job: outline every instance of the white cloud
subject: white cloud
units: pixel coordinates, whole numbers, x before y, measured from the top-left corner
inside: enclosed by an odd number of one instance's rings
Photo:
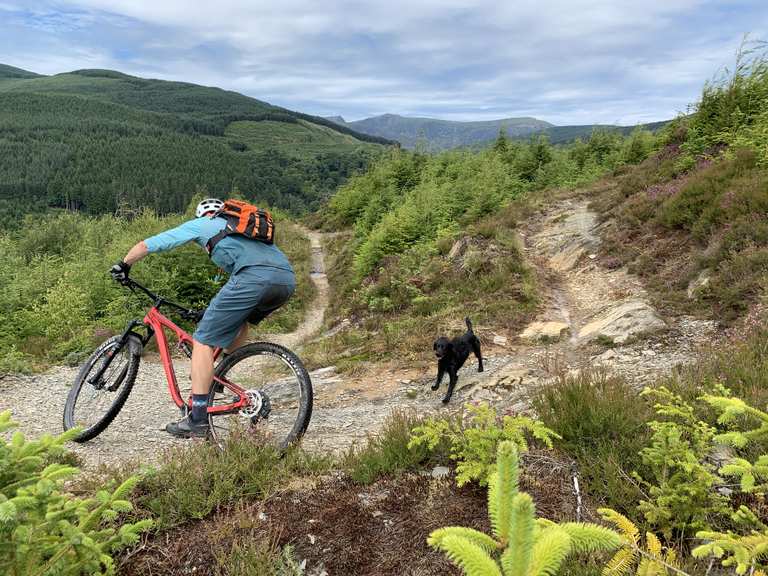
[[[223,86],[281,105],[321,114],[340,113],[351,118],[383,112],[407,113],[467,119],[533,115],[559,123],[625,122],[665,118],[681,110],[697,96],[704,81],[731,59],[743,27],[768,30],[768,18],[761,0],[647,0],[643,3],[624,0],[411,0],[314,2],[310,0],[285,0],[279,3],[256,0],[221,0],[211,4],[188,0],[59,0],[32,0],[26,26],[49,22],[67,22],[68,10],[79,27],[93,21],[91,34],[49,29],[46,41],[18,46],[3,45],[3,23],[0,19],[0,53],[15,53],[17,62],[44,73],[88,66],[114,67],[130,73]],[[117,48],[130,51],[131,57],[114,54]]]

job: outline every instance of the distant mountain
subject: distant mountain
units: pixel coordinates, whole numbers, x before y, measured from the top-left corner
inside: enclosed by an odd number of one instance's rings
[[[335,122],[361,132],[382,137],[400,142],[405,148],[414,148],[422,141],[428,150],[441,150],[465,146],[472,146],[495,139],[503,126],[508,135],[513,138],[543,130],[552,126],[550,123],[529,117],[504,119],[487,121],[463,122],[417,117],[408,117],[392,114],[385,114],[379,116],[345,123],[341,117],[333,117]]]
[[[0,64],[0,80],[14,78],[35,78],[41,75],[11,66],[2,64]]]
[[[236,189],[248,199],[297,212],[315,208],[351,175],[363,170],[384,145],[396,144],[381,137],[364,134],[325,119],[282,108],[230,91],[188,83],[139,78],[111,70],[80,70],[48,77],[0,64],[0,223],[17,221],[22,212],[60,207],[98,213],[127,209],[135,212],[146,206],[162,213],[182,211],[195,193],[226,196]]]
[[[487,121],[465,122],[416,117],[408,117],[392,114],[385,114],[361,120],[347,122],[340,116],[333,116],[326,119],[361,132],[382,137],[400,142],[405,148],[414,148],[421,143],[427,150],[436,151],[462,147],[474,148],[485,145],[496,139],[502,127],[511,139],[527,139],[540,135],[546,135],[552,143],[566,143],[578,138],[587,139],[595,129],[617,130],[628,134],[637,126],[591,125],[557,126],[532,117],[510,118]],[[648,124],[643,126],[653,130],[665,125],[667,121]]]

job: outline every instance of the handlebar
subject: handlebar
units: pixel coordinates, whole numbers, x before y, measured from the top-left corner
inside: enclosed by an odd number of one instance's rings
[[[142,292],[152,300],[155,307],[159,309],[162,306],[168,306],[176,309],[182,318],[188,320],[199,323],[205,310],[194,310],[168,300],[161,296],[151,291],[147,288],[131,278],[127,278],[121,283],[134,292],[138,290]]]

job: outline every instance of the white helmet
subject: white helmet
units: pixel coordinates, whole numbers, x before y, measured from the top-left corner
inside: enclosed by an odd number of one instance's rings
[[[212,212],[216,212],[220,210],[223,206],[224,202],[218,199],[214,198],[209,198],[201,201],[198,205],[195,213],[198,218],[208,213]]]

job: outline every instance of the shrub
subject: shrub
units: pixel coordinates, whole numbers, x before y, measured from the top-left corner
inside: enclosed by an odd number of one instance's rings
[[[695,113],[688,122],[686,140],[683,146],[689,157],[710,152],[718,146],[739,143],[765,150],[765,144],[761,137],[765,130],[765,117],[768,110],[768,67],[765,56],[765,45],[760,43],[750,43],[745,40],[737,54],[735,65],[731,70],[725,69],[722,74],[704,87],[701,100],[695,107]]]
[[[647,489],[649,498],[641,500],[638,508],[650,524],[656,526],[669,540],[674,534],[685,536],[710,526],[712,522],[726,512],[726,499],[714,490],[717,479],[714,465],[704,460],[712,447],[716,429],[697,417],[692,406],[665,388],[661,387],[657,389],[646,389],[643,394],[660,400],[655,406],[657,414],[669,419],[664,421],[651,421],[649,426],[653,432],[650,445],[644,448],[640,454],[648,472],[648,478],[637,477]]]
[[[575,552],[588,553],[615,549],[621,545],[622,540],[616,532],[598,525],[586,523],[558,523],[536,518],[533,500],[528,494],[518,491],[519,466],[516,444],[510,441],[499,443],[496,466],[489,483],[488,498],[488,510],[493,532],[493,537],[473,529],[461,527],[448,527],[439,529],[431,533],[427,543],[442,551],[469,576],[545,576],[557,573],[566,556]]]
[[[643,468],[639,452],[645,445],[649,435],[646,424],[652,412],[647,404],[623,378],[598,370],[582,372],[575,376],[563,374],[550,385],[542,387],[533,398],[533,405],[542,422],[562,437],[555,444],[578,461],[581,476],[589,492],[601,502],[630,513],[641,492],[633,481],[627,481],[632,471]]]
[[[63,444],[78,434],[80,430],[72,430],[57,437],[46,435],[37,441],[27,441],[21,432],[14,433],[9,443],[4,437],[0,446],[0,572],[9,576],[46,575],[67,575],[114,574],[115,568],[111,553],[138,541],[139,534],[152,526],[152,520],[142,520],[135,523],[119,523],[120,516],[132,510],[132,504],[125,499],[139,481],[137,477],[129,478],[113,491],[99,490],[93,498],[79,499],[62,492],[62,481],[78,472],[76,468],[59,463],[45,464],[63,454]],[[9,411],[0,413],[0,434],[15,426]]]
[[[234,543],[225,551],[215,551],[216,565],[214,572],[215,576],[303,576],[305,572],[295,558],[291,546],[286,546],[282,550],[264,541],[252,538]]]
[[[417,417],[413,411],[395,410],[388,416],[377,435],[369,436],[365,445],[361,448],[353,447],[344,455],[343,466],[354,481],[363,484],[370,484],[382,476],[414,469],[429,460],[440,455],[441,450],[437,445],[432,452],[422,445],[410,445],[412,431],[423,423],[423,419]]]
[[[519,451],[528,451],[528,435],[551,448],[553,439],[561,438],[558,434],[536,421],[526,416],[512,416],[506,415],[499,419],[495,410],[486,404],[468,404],[466,420],[460,417],[436,419],[431,417],[423,424],[415,428],[408,448],[426,446],[430,451],[446,444],[450,446],[450,458],[458,462],[456,479],[459,487],[475,479],[482,485],[487,485],[489,476],[495,466],[494,459],[499,443],[503,441],[512,441]]]
[[[294,474],[313,474],[328,468],[330,461],[326,458],[315,458],[297,449],[290,450],[287,454],[283,455],[263,440],[245,435],[231,437],[223,450],[210,443],[197,443],[171,451],[160,468],[146,475],[139,485],[137,505],[153,515],[159,527],[166,529],[192,519],[202,519],[222,507],[247,498],[264,498]]]

